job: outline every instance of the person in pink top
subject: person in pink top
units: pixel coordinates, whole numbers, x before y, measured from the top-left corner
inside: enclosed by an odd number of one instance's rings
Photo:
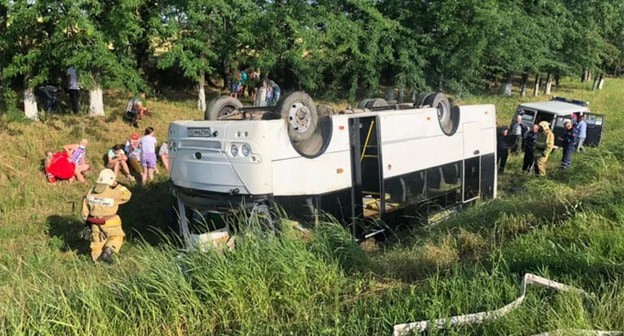
[[[157,141],[155,137],[155,133],[153,127],[147,127],[144,133],[144,135],[139,141],[142,155],[141,156],[141,162],[143,169],[142,178],[142,182],[144,186],[148,181],[153,181],[154,171],[157,165],[156,145]]]

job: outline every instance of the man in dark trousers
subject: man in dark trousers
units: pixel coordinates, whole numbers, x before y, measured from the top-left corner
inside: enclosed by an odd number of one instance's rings
[[[561,169],[568,169],[571,163],[571,156],[575,149],[576,139],[576,134],[571,121],[567,120],[564,123],[564,128],[565,130],[563,136],[559,139],[562,141],[563,157],[562,155]]]
[[[524,156],[522,170],[525,172],[529,172],[533,169],[534,161],[534,154],[535,144],[539,130],[539,125],[534,124],[531,130],[526,133],[524,139]]]
[[[512,145],[514,140],[509,133],[509,128],[505,126],[502,126],[497,134],[497,153],[498,173],[503,174],[504,172],[509,153],[509,149]]]

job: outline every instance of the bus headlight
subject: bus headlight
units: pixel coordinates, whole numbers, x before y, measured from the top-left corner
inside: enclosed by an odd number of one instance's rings
[[[239,152],[238,146],[236,144],[232,144],[230,148],[230,155],[234,157],[238,155],[238,150]]]
[[[244,157],[248,157],[250,155],[251,151],[251,149],[249,145],[245,143],[241,147],[241,152]]]

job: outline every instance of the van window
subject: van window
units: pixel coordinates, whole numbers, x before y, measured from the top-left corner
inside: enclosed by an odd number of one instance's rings
[[[536,118],[534,123],[538,124],[543,121],[545,121],[552,125],[554,117],[554,114],[546,112],[540,111],[537,114]]]
[[[603,118],[604,117],[595,115],[589,114],[585,116],[585,120],[588,125],[597,125],[599,126],[603,124]]]
[[[535,111],[527,110],[522,110],[524,111],[520,111],[522,118],[523,123],[527,124],[532,124],[535,116]]]

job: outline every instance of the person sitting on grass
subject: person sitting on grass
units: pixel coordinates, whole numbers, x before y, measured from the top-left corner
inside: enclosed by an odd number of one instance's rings
[[[82,139],[79,144],[69,144],[64,146],[63,148],[68,155],[72,163],[76,164],[75,165],[74,177],[69,181],[73,181],[74,178],[83,183],[87,183],[84,176],[91,167],[86,163],[86,148],[88,144],[88,139]]]
[[[132,133],[126,142],[124,150],[127,154],[129,167],[133,170],[135,174],[142,175],[141,160],[141,152],[139,140],[139,133]]]
[[[115,145],[109,150],[107,155],[108,157],[107,168],[112,169],[116,177],[119,172],[120,165],[128,180],[134,181],[134,177],[130,173],[129,168],[127,163],[128,159],[123,149],[123,146],[119,145]]]

